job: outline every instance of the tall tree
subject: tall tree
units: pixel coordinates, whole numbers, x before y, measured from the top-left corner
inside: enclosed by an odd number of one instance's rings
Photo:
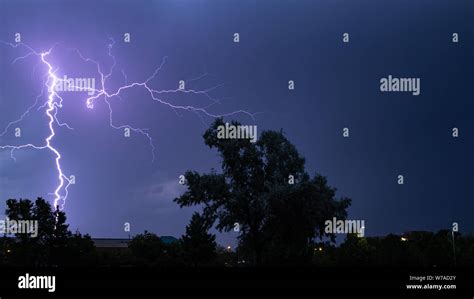
[[[308,256],[311,241],[317,237],[329,236],[333,239],[334,235],[324,233],[324,221],[336,217],[343,220],[347,215],[346,210],[351,200],[344,198],[339,200],[335,198],[335,189],[328,186],[325,178],[319,175],[311,178],[305,170],[305,160],[282,132],[264,131],[255,144],[246,139],[220,139],[217,134],[219,127],[225,125],[223,119],[217,119],[204,134],[204,141],[206,145],[218,151],[222,159],[221,163],[222,173],[212,170],[207,175],[191,171],[185,173],[186,182],[188,189],[184,194],[175,200],[181,207],[197,205],[203,205],[203,217],[209,223],[213,224],[217,221],[216,227],[221,231],[229,231],[238,227],[239,233],[239,247],[248,253],[250,259],[256,264],[273,260],[296,260]],[[238,122],[231,122],[235,126],[240,126]]]
[[[217,244],[215,240],[216,237],[208,232],[210,225],[207,220],[198,214],[200,213],[194,213],[189,224],[186,228],[186,232],[181,239],[184,258],[185,262],[194,266],[209,264],[216,256],[216,250]]]

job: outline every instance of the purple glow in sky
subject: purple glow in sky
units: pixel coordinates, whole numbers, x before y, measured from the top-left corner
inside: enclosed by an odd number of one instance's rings
[[[353,198],[348,217],[365,220],[367,236],[409,230],[436,230],[450,227],[453,221],[459,222],[462,231],[474,231],[473,211],[474,124],[471,85],[474,60],[474,41],[473,11],[461,7],[472,7],[472,1],[459,6],[443,0],[428,7],[412,1],[401,1],[411,7],[368,0],[361,3],[307,0],[259,2],[243,0],[216,1],[40,0],[0,0],[0,39],[8,43],[0,45],[0,210],[4,211],[6,199],[44,197],[63,206],[72,229],[98,237],[129,237],[123,229],[125,221],[131,224],[131,235],[148,230],[161,235],[181,236],[194,209],[181,209],[172,200],[186,190],[177,180],[187,169],[202,172],[220,169],[219,156],[204,145],[202,135],[215,116],[226,115],[226,119],[259,126],[257,131],[282,129],[306,159],[307,171],[327,176],[329,184],[339,189],[337,195]],[[380,94],[378,81],[390,73],[422,78],[423,92],[415,99],[404,95]],[[77,88],[73,91],[55,90],[70,78],[94,79],[95,85]],[[232,243],[237,234],[232,231],[217,237],[221,244]],[[449,40],[455,31],[460,33],[462,42],[454,46]],[[460,138],[453,140],[450,134],[453,125],[460,128]],[[343,32],[351,32],[351,44],[341,43]],[[396,185],[396,177],[404,173],[406,181],[403,187]],[[343,127],[350,127],[352,138],[342,138]],[[21,33],[22,42],[31,48],[15,43],[15,33]],[[296,88],[291,93],[286,85],[294,79]],[[131,33],[131,43],[124,43],[124,33]],[[240,43],[233,43],[233,34],[240,33]],[[14,137],[16,127],[21,128],[21,138]],[[124,129],[130,129],[130,137],[124,137]],[[185,81],[185,89],[180,89],[180,80]],[[72,174],[75,184],[69,185]]]
[[[15,49],[19,48],[25,48],[27,53],[14,59],[11,65],[35,55],[44,65],[47,71],[44,75],[47,79],[44,86],[47,91],[46,101],[42,104],[40,100],[41,95],[36,97],[35,105],[31,106],[17,119],[9,123],[1,135],[7,134],[14,124],[19,124],[28,113],[33,109],[44,112],[48,119],[49,134],[45,137],[43,145],[26,144],[14,145],[0,145],[0,149],[8,149],[13,160],[15,160],[14,151],[31,148],[38,150],[49,149],[55,157],[55,163],[58,181],[58,185],[53,193],[54,199],[53,206],[63,209],[69,193],[68,188],[75,183],[75,176],[70,177],[66,176],[61,166],[61,153],[50,143],[56,134],[55,126],[64,127],[73,130],[67,123],[62,123],[58,120],[57,116],[65,101],[62,91],[68,92],[74,90],[93,95],[85,99],[85,104],[89,109],[93,109],[95,101],[102,100],[106,103],[109,111],[109,126],[117,130],[124,130],[125,137],[130,137],[130,131],[140,134],[148,140],[152,154],[152,163],[155,159],[155,148],[152,136],[148,133],[146,128],[137,128],[127,124],[115,124],[113,118],[113,110],[111,100],[115,97],[121,98],[122,93],[128,89],[135,88],[144,88],[152,100],[170,108],[174,111],[186,111],[195,113],[200,117],[205,116],[213,118],[233,116],[237,114],[244,114],[254,120],[255,113],[251,113],[244,110],[240,110],[222,114],[214,114],[207,110],[219,101],[208,94],[219,86],[202,90],[186,89],[184,80],[181,87],[173,89],[155,89],[150,86],[165,64],[166,57],[162,58],[162,62],[155,70],[152,75],[142,82],[132,82],[122,86],[111,92],[106,89],[109,78],[114,74],[116,63],[115,57],[112,53],[115,42],[113,38],[109,38],[108,55],[113,62],[108,72],[104,73],[99,62],[83,56],[77,48],[72,49],[84,63],[93,63],[97,69],[97,74],[100,78],[100,89],[96,89],[94,83],[91,87],[86,84],[75,85],[66,79],[62,79],[57,73],[60,66],[53,66],[47,59],[55,49],[60,47],[56,44],[47,51],[39,53],[20,41],[16,44],[5,42],[1,43]],[[208,98],[212,103],[205,106],[181,105],[175,105],[163,99],[162,94],[171,95],[177,94],[202,95]],[[64,90],[58,91],[60,83],[68,87]],[[126,72],[122,70],[121,74],[127,79]],[[66,73],[63,78],[68,78]]]

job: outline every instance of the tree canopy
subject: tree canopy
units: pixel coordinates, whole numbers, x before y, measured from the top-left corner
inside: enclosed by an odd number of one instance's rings
[[[194,171],[185,172],[187,191],[175,200],[181,207],[198,205],[203,207],[202,217],[211,225],[215,224],[220,231],[229,231],[238,227],[239,235],[239,248],[255,265],[268,262],[305,261],[310,257],[310,244],[316,238],[328,237],[334,240],[334,235],[324,233],[324,221],[333,217],[345,219],[350,202],[348,198],[336,199],[336,189],[329,186],[325,177],[317,174],[312,177],[305,171],[305,160],[299,153],[296,148],[286,137],[282,131],[263,131],[259,139],[254,143],[247,139],[222,139],[217,136],[218,127],[224,125],[223,119],[217,119],[203,135],[205,145],[217,150],[221,158],[221,173],[213,169],[208,174],[200,174]],[[234,126],[239,126],[239,122],[232,122]]]
[[[36,236],[19,232],[15,234],[15,239],[10,239],[4,238],[4,246],[8,247],[9,253],[7,257],[9,264],[20,265],[50,266],[52,265],[83,265],[94,262],[94,247],[92,239],[87,235],[83,236],[78,231],[74,234],[70,232],[67,224],[65,212],[58,210],[60,209],[52,210],[51,205],[42,198],[38,198],[34,203],[28,199],[9,199],[6,203],[7,207],[5,213],[8,218],[12,220],[28,220],[37,221],[38,226]]]

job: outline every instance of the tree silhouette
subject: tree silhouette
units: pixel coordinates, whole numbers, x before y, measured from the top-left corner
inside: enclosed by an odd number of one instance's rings
[[[9,253],[7,257],[9,263],[16,265],[40,266],[57,265],[85,265],[84,261],[82,257],[87,256],[89,261],[93,262],[93,257],[95,250],[92,240],[89,236],[83,236],[79,233],[72,235],[66,223],[67,218],[64,212],[57,209],[53,211],[50,204],[42,198],[38,198],[34,203],[27,199],[9,199],[6,203],[7,207],[5,213],[8,218],[14,220],[36,220],[38,224],[37,236],[18,232],[13,240],[5,238]],[[80,252],[79,256],[72,253]],[[71,254],[76,257],[71,259]]]
[[[203,205],[203,217],[210,224],[217,222],[216,228],[222,231],[229,231],[237,227],[239,231],[239,247],[254,264],[279,261],[301,261],[310,257],[310,245],[314,238],[328,236],[334,239],[334,235],[324,233],[324,221],[333,217],[344,219],[347,215],[346,210],[351,200],[344,198],[339,200],[335,198],[335,189],[328,186],[325,178],[317,174],[312,179],[304,169],[305,160],[282,132],[264,131],[258,141],[254,143],[247,139],[219,139],[217,133],[219,126],[225,125],[222,119],[217,119],[204,134],[205,145],[218,150],[221,158],[222,173],[218,173],[214,170],[207,174],[201,174],[191,171],[185,173],[186,183],[188,190],[181,196],[174,200],[181,206]],[[241,125],[234,121],[232,125]]]
[[[210,226],[208,222],[198,213],[194,213],[189,224],[186,228],[186,234],[182,236],[181,240],[184,260],[188,264],[195,266],[209,264],[216,256],[216,249],[217,245],[215,239],[215,235],[208,233]]]
[[[137,260],[137,264],[156,265],[162,262],[166,259],[166,246],[157,235],[149,232],[145,230],[143,234],[138,234],[130,241],[129,246],[130,250]]]
[[[339,262],[343,265],[366,265],[370,264],[375,254],[375,249],[369,242],[367,238],[359,237],[355,234],[347,234],[345,241],[339,248]]]

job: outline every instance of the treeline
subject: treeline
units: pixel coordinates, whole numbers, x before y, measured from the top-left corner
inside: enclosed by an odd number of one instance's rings
[[[3,236],[0,240],[0,266],[7,266],[147,266],[156,267],[187,266],[196,267],[205,266],[244,267],[256,265],[253,255],[243,243],[234,250],[217,245],[214,235],[209,233],[209,224],[206,219],[197,213],[193,215],[184,235],[175,242],[166,243],[157,235],[146,231],[133,237],[126,248],[96,248],[90,236],[69,232],[65,212],[52,210],[50,205],[43,199],[39,198],[34,203],[28,200],[8,200],[6,214],[11,219],[38,219],[39,230],[36,238],[26,234],[18,234],[14,237]],[[392,234],[382,237],[361,237],[351,234],[337,247],[334,242],[309,242],[306,248],[290,256],[287,248],[273,246],[272,251],[263,251],[260,265],[346,266],[421,266],[425,267],[442,266],[474,266],[474,237],[455,234],[448,230],[441,230],[436,233],[428,232],[411,232],[401,236]]]
[[[430,232],[415,232],[409,233],[410,238],[392,234],[381,237],[360,237],[351,234],[339,245],[329,242],[311,243],[308,250],[312,254],[283,259],[273,258],[281,255],[274,252],[263,252],[263,258],[266,262],[259,264],[263,266],[288,266],[343,267],[349,266],[362,267],[386,266],[393,267],[462,267],[474,266],[474,236],[464,236],[458,233],[453,236],[449,230],[441,230],[436,233]],[[178,242],[171,244],[163,244],[156,235],[146,232],[135,237],[130,244],[129,250],[104,255],[112,259],[107,262],[114,265],[194,266],[218,266],[241,267],[256,266],[251,261],[252,256],[247,254],[243,248],[238,247],[232,251],[216,245],[203,235],[186,235],[186,239],[181,238]],[[193,247],[188,247],[191,243]]]
[[[37,267],[60,266],[170,266],[232,265],[232,253],[228,250],[218,246],[215,240],[215,235],[208,234],[209,226],[199,214],[195,213],[186,229],[186,233],[177,242],[165,243],[156,235],[146,231],[142,234],[136,235],[129,243],[127,248],[96,248],[93,239],[88,235],[83,235],[79,232],[71,233],[66,222],[66,216],[63,211],[53,210],[50,204],[39,197],[35,202],[25,199],[16,200],[12,199],[7,200],[6,216],[11,220],[37,220],[38,227],[35,234],[22,232],[15,233],[14,236],[5,234],[0,240],[0,266],[16,266]]]
[[[95,249],[94,244],[90,236],[82,234],[78,232],[72,233],[69,229],[66,223],[66,216],[64,212],[57,209],[53,210],[48,202],[39,197],[35,202],[25,199],[16,200],[12,199],[7,200],[5,213],[8,219],[16,221],[28,221],[33,220],[37,221],[37,226],[34,234],[22,232],[15,233],[14,237],[5,235],[0,240],[0,265],[21,266],[32,266],[36,267],[62,265],[75,265],[90,264],[95,262]]]
[[[366,237],[360,238],[355,235],[348,235],[343,243],[338,246],[328,243],[319,244],[315,246],[315,252],[312,262],[314,265],[325,266],[384,266],[407,267],[447,267],[456,266],[463,267],[474,266],[474,236],[470,235],[463,236],[459,233],[453,233],[449,230],[440,230],[436,233],[424,231],[409,232],[403,235],[397,235],[391,234],[381,237]]]

